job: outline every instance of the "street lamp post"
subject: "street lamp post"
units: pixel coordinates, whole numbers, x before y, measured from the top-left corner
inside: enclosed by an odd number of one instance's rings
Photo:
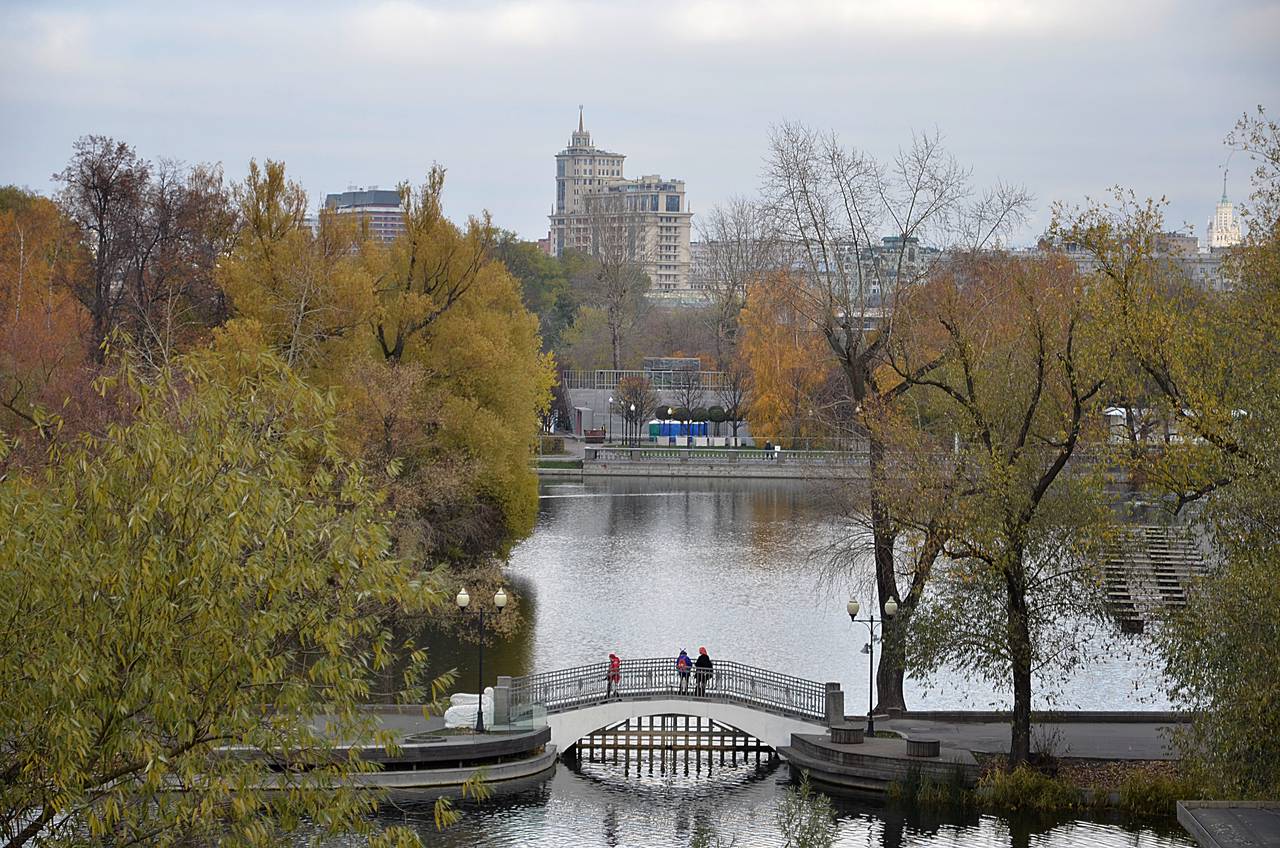
[[[479,656],[478,671],[478,695],[476,729],[477,733],[485,733],[483,713],[483,658],[485,611],[477,608],[480,621]],[[508,597],[504,589],[500,587],[493,597],[493,602],[498,614],[501,614],[508,602]],[[455,601],[460,610],[466,610],[471,600],[468,591],[464,586],[456,596]]]
[[[610,434],[613,434],[612,417],[614,402],[614,398],[610,395],[608,398],[608,429],[606,435],[606,444]]]
[[[879,623],[882,632],[887,621],[895,616],[899,605],[891,596],[884,604],[884,618],[878,620],[869,612],[867,619],[858,619],[857,615],[861,606],[856,599],[850,598],[846,608],[851,621],[867,625],[869,632],[869,641],[867,647],[869,663],[868,709],[866,733],[868,737],[874,734],[874,677],[875,673],[874,654],[875,626]]]
[[[636,407],[634,403],[631,403],[629,408],[630,410],[630,417],[632,420],[632,435],[631,442],[633,446],[638,444],[638,420],[636,414]]]

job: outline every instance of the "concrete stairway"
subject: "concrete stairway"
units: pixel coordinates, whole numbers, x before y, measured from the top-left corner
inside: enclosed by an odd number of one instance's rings
[[[1196,539],[1188,530],[1154,525],[1144,525],[1132,529],[1111,551],[1104,565],[1104,584],[1108,603],[1124,632],[1140,633],[1164,608],[1185,606],[1187,602],[1187,584],[1193,577],[1205,573],[1205,563]]]

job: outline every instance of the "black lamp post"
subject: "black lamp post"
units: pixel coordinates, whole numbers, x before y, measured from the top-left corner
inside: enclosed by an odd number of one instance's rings
[[[615,436],[612,424],[612,417],[614,405],[614,398],[610,395],[608,398],[608,427],[606,431],[606,437],[605,442],[607,445],[609,438]]]
[[[638,444],[639,429],[638,424],[638,418],[636,415],[636,405],[632,402],[629,408],[630,412],[631,426],[631,443],[633,446]]]
[[[857,615],[861,606],[856,599],[850,598],[847,604],[847,609],[851,622],[861,623],[867,626],[869,631],[869,640],[866,651],[869,658],[869,676],[867,726],[866,731],[868,736],[874,735],[874,677],[875,673],[874,652],[875,626],[879,623],[882,631],[887,620],[893,618],[897,611],[899,604],[891,597],[884,603],[884,618],[876,619],[870,612],[867,619],[858,619]]]
[[[483,654],[485,618],[485,611],[477,608],[480,620],[479,659],[478,672],[478,699],[477,710],[476,733],[485,733],[483,714]],[[508,597],[503,588],[499,588],[493,597],[493,603],[499,615],[508,603]],[[466,610],[471,600],[468,591],[464,586],[456,596],[455,601],[460,610]]]

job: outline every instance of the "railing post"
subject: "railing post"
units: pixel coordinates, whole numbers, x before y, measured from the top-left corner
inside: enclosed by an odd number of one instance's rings
[[[508,676],[499,676],[494,691],[493,717],[492,721],[494,726],[510,725],[511,703],[511,684],[512,678]]]
[[[826,682],[825,702],[826,722],[829,727],[844,722],[844,696],[839,682]]]

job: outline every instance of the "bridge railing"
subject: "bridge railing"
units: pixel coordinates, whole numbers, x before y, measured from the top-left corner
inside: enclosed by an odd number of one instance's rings
[[[679,674],[672,657],[623,660],[614,690],[623,699],[683,698],[737,703],[784,715],[824,721],[827,715],[827,687],[823,684],[727,660],[716,660],[712,671],[702,678],[695,667],[686,677]],[[609,670],[606,662],[512,678],[510,686],[510,703],[513,716],[540,707],[550,714],[601,703],[609,694]]]

